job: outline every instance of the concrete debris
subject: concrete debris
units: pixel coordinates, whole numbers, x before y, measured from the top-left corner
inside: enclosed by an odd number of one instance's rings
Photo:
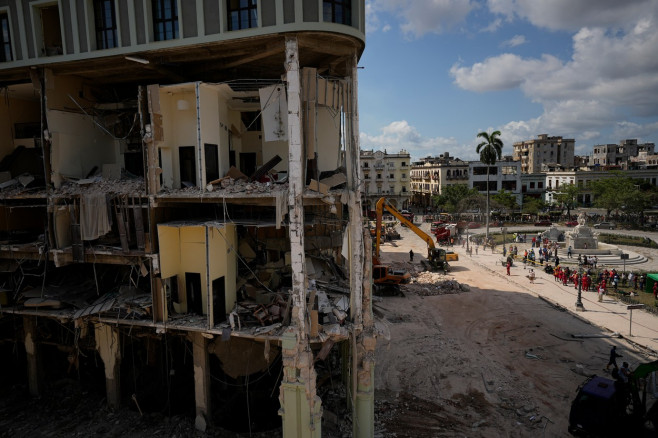
[[[430,296],[452,294],[454,294],[471,291],[467,284],[462,284],[454,280],[446,280],[444,274],[426,271],[418,273],[416,277],[412,277],[412,282],[404,287],[403,286],[404,292],[411,292],[421,296]]]

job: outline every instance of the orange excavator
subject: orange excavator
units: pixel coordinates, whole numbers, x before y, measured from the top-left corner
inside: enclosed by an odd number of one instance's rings
[[[381,197],[376,204],[376,237],[375,254],[373,257],[373,262],[378,264],[379,260],[380,245],[381,239],[381,222],[384,209],[398,219],[401,223],[409,228],[427,243],[428,249],[427,260],[421,261],[427,270],[443,270],[446,274],[451,269],[446,259],[446,251],[440,248],[436,248],[432,238],[415,225],[404,216],[393,206],[389,203],[385,197]]]

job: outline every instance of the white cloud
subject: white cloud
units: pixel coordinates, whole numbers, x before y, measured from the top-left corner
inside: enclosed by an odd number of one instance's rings
[[[516,18],[524,19],[536,26],[554,30],[569,30],[576,31],[583,27],[596,27],[625,28],[628,24],[632,26],[639,16],[654,15],[658,7],[658,3],[654,0],[554,0],[547,1],[533,0],[488,0],[488,6],[491,12],[505,16],[509,20]]]
[[[514,37],[502,43],[501,44],[502,47],[516,47],[524,44],[527,42],[526,39],[524,35],[515,35]]]
[[[455,78],[455,83],[460,87],[467,90],[480,92],[515,88],[532,81],[550,74],[562,68],[562,64],[560,60],[552,56],[545,55],[540,59],[524,59],[517,55],[507,53],[494,57],[488,58],[482,62],[476,63],[469,67],[464,67],[454,64],[449,73]]]
[[[518,121],[508,123],[501,130],[509,130],[510,137],[525,134],[524,138],[532,138],[539,133],[568,136],[584,139],[583,133],[592,140],[603,131],[615,130],[621,138],[653,134],[658,134],[658,124],[650,122],[642,126],[620,122],[635,117],[658,118],[658,9],[654,15],[641,15],[632,26],[627,22],[624,30],[582,27],[572,37],[573,54],[566,63],[546,53],[538,58],[524,58],[507,53],[485,59],[470,66],[455,64],[450,71],[456,85],[469,91],[482,92],[519,88],[531,101],[542,104],[545,110],[540,117],[526,122]],[[512,5],[522,6],[521,11],[535,10],[535,3],[522,0],[489,0],[490,6],[495,5],[501,13],[507,14],[505,7]],[[601,0],[602,9],[618,11],[615,4]],[[646,1],[629,1],[631,9],[646,5]]]
[[[494,32],[496,31],[502,26],[503,20],[499,18],[495,19],[489,23],[489,25],[484,28],[481,29],[480,32]]]
[[[450,152],[451,155],[458,156],[463,149],[454,138],[448,138],[438,137],[430,138],[422,136],[415,127],[410,125],[406,120],[402,120],[392,122],[388,125],[382,128],[380,135],[371,135],[362,131],[360,134],[361,149],[387,150],[390,153],[396,153],[403,149],[409,152],[413,159],[436,155],[445,152]]]
[[[381,16],[386,14],[398,16],[400,21],[400,30],[409,37],[419,38],[426,34],[431,33],[439,34],[456,27],[464,21],[466,17],[478,4],[473,0],[418,0],[411,2],[404,0],[368,0],[366,4],[366,14],[368,30],[370,32],[380,29]]]

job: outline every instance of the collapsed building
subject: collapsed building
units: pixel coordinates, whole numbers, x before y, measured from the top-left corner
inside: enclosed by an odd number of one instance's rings
[[[371,306],[369,234],[364,234],[360,201],[357,62],[365,46],[365,1],[270,0],[248,1],[105,0],[0,1],[0,97],[0,352],[4,377],[23,373],[30,393],[36,395],[49,390],[50,381],[65,375],[102,382],[109,406],[140,404],[139,409],[176,409],[193,414],[198,429],[243,418],[253,403],[250,424],[276,425],[287,436],[320,436],[325,382],[339,382],[352,415],[355,436],[373,436],[375,334]]]

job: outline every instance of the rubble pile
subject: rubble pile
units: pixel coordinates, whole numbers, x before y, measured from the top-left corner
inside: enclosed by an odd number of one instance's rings
[[[140,178],[124,179],[118,180],[104,179],[100,177],[89,178],[89,179],[65,182],[60,188],[55,191],[56,196],[72,196],[95,192],[111,194],[125,194],[146,196],[146,192],[144,180]]]
[[[445,280],[445,274],[427,271],[418,273],[412,280],[410,284],[406,286],[405,291],[413,293],[420,296],[431,296],[453,294],[471,291],[468,285],[459,283],[455,280]]]

